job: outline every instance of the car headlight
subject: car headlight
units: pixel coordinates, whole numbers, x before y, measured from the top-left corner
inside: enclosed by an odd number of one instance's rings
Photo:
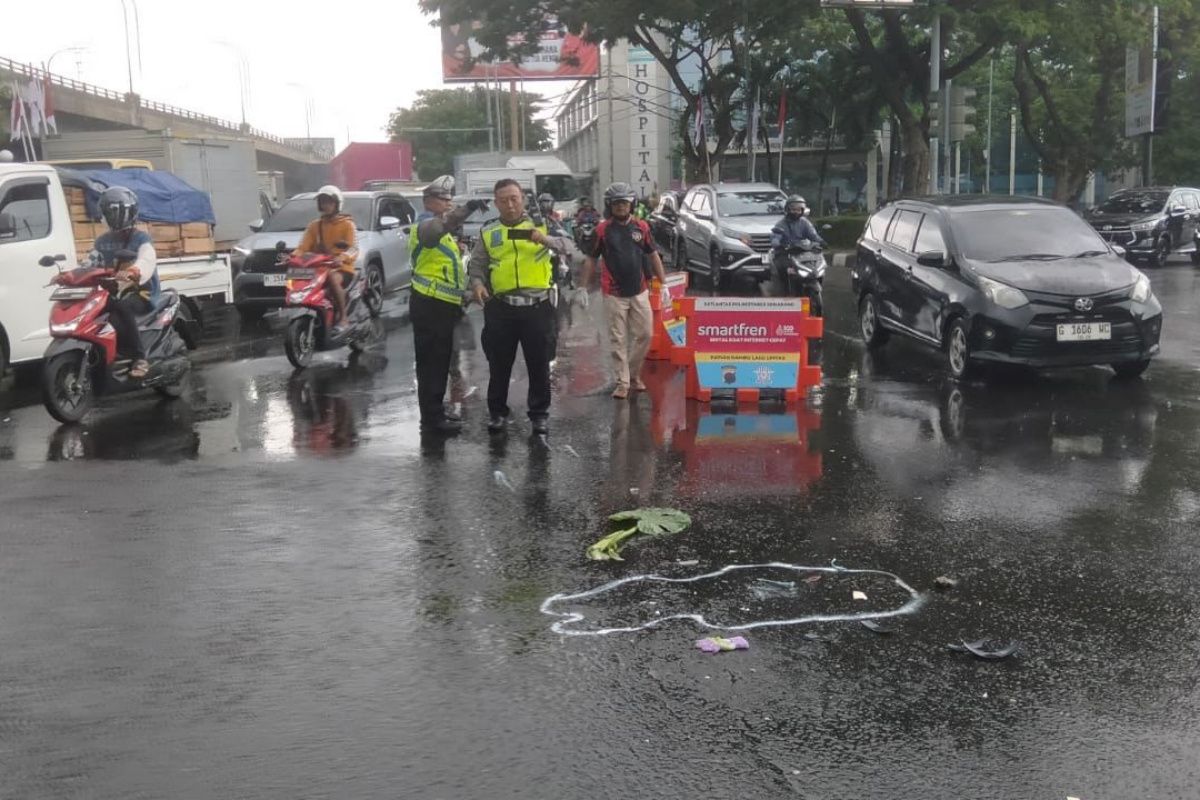
[[[232,248],[234,254],[239,254],[244,257],[249,255],[252,251],[248,248],[243,247],[239,245]]]
[[[728,230],[726,229],[721,229],[721,233],[723,237],[737,241],[741,243],[747,247],[752,249],[752,245],[750,237],[746,234]]]
[[[979,276],[980,288],[989,300],[999,306],[1006,309],[1016,309],[1028,304],[1029,300],[1021,290],[1003,283]]]
[[[1130,230],[1133,232],[1144,232],[1151,231],[1158,227],[1159,223],[1158,221],[1150,221],[1146,222],[1138,223],[1130,225]]]
[[[1151,285],[1149,279],[1145,274],[1138,271],[1136,280],[1131,291],[1130,298],[1135,302],[1144,304],[1148,301],[1151,295]]]

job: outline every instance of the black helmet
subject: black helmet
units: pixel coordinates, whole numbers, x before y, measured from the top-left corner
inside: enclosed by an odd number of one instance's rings
[[[102,193],[99,203],[101,215],[111,230],[118,231],[133,227],[138,217],[138,199],[135,193],[127,188],[119,186],[114,186],[107,189]]]
[[[632,204],[637,199],[637,194],[633,187],[627,183],[623,182],[617,182],[610,185],[605,191],[605,201],[606,205],[610,205],[614,202],[620,200],[628,201]]]
[[[542,193],[537,198],[537,202],[539,209],[544,211],[549,210],[553,210],[555,199],[551,193]]]
[[[578,203],[580,208],[591,208],[593,205],[591,198],[587,196],[583,196],[579,198]]]

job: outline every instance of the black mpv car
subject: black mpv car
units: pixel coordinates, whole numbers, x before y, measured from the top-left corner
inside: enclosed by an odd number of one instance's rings
[[[1200,251],[1196,250],[1194,240],[1200,229],[1200,190],[1184,187],[1145,187],[1117,192],[1087,214],[1087,220],[1106,241],[1123,247],[1128,261],[1144,260],[1156,267],[1165,267],[1169,258],[1175,252],[1189,253],[1193,262],[1200,265]]]
[[[1158,353],[1163,313],[1146,276],[1132,266],[1073,211],[1057,203],[1032,198],[958,195],[910,199],[889,204],[870,217],[860,241],[853,280],[861,333],[869,348],[881,346],[893,332],[943,350],[950,376],[963,379],[983,362],[1023,365],[1038,368],[1110,364],[1120,377],[1138,377]]]

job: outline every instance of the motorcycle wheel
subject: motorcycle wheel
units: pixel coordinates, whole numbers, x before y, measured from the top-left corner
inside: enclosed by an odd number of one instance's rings
[[[94,400],[94,390],[91,373],[86,367],[87,350],[72,350],[56,355],[44,365],[42,379],[43,403],[48,412],[59,422],[72,423],[80,421],[92,407]],[[79,380],[82,368],[84,377]]]
[[[315,319],[310,313],[292,320],[289,324],[285,337],[285,352],[290,363],[297,369],[304,369],[310,364],[315,347],[316,331]]]

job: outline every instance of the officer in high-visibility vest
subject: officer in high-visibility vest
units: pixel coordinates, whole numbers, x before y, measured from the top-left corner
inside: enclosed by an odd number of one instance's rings
[[[444,402],[454,348],[454,330],[462,316],[467,283],[463,261],[455,236],[470,213],[487,204],[483,201],[472,201],[460,208],[453,208],[454,178],[443,175],[423,189],[424,211],[418,215],[416,233],[408,240],[413,270],[410,316],[413,331],[417,378],[417,390],[422,432],[451,435],[461,431],[462,421],[446,413]]]
[[[524,192],[516,179],[502,179],[494,186],[494,200],[501,219],[482,229],[471,254],[469,272],[473,297],[484,306],[484,325],[481,341],[490,369],[488,393],[489,431],[503,432],[509,420],[508,391],[518,344],[523,352],[529,379],[527,412],[535,434],[548,434],[548,416],[551,399],[550,372],[557,337],[554,304],[552,250],[566,257],[572,246],[568,237],[550,236],[538,227],[526,212]]]

